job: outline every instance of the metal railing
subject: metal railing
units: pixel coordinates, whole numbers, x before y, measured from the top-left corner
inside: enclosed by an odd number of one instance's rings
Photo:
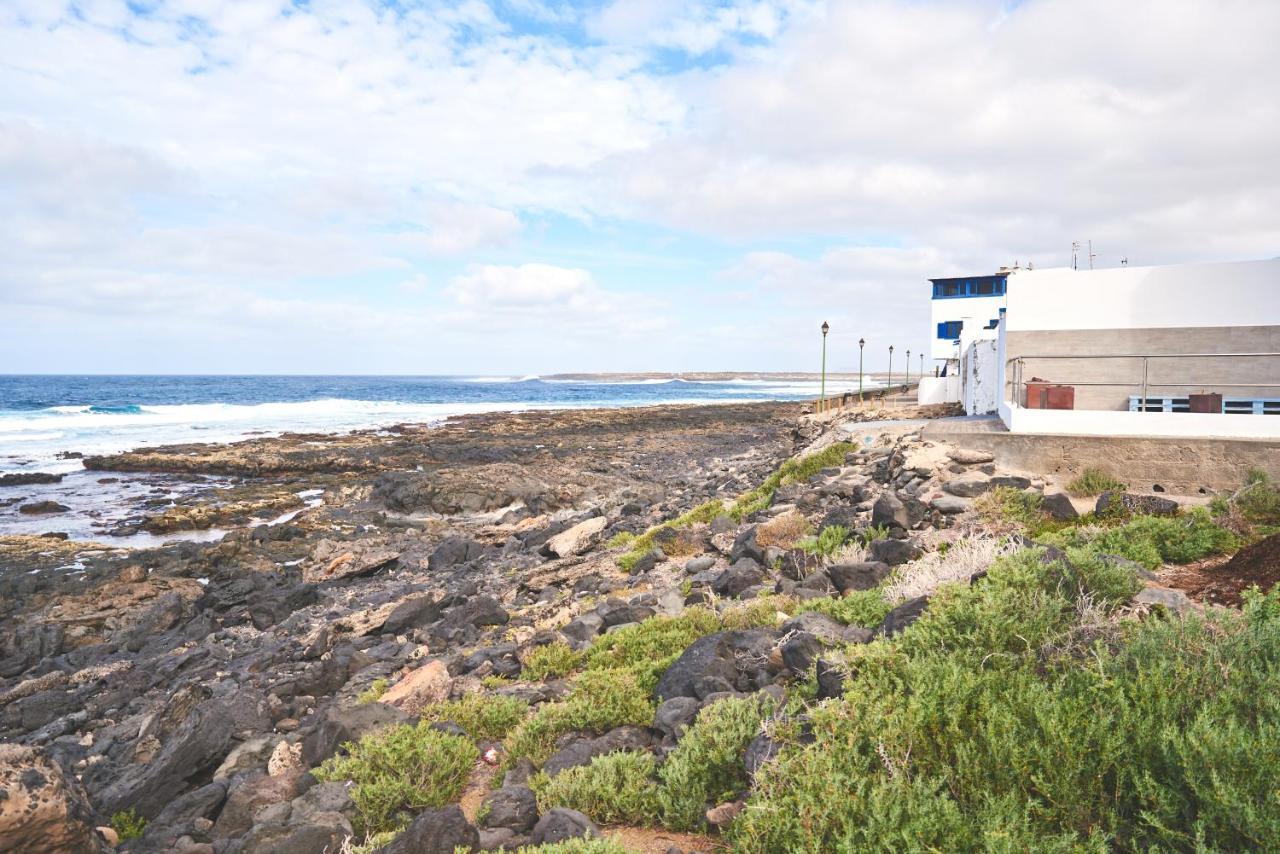
[[[1192,378],[1173,383],[1150,383],[1150,360],[1280,358],[1280,352],[1248,352],[1244,353],[1117,354],[1046,354],[1038,355],[1024,354],[1008,358],[1005,365],[1006,373],[1012,384],[1013,401],[1020,406],[1025,405],[1025,362],[1029,360],[1141,360],[1141,381],[1076,381],[1054,377],[1051,384],[1078,387],[1119,387],[1126,388],[1141,387],[1141,408],[1145,409],[1150,389],[1204,387],[1243,389],[1258,388],[1280,388],[1280,365],[1273,381],[1258,383],[1207,381]]]

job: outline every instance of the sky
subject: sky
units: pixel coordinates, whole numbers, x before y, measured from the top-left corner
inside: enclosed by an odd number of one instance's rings
[[[857,370],[857,339],[865,338],[868,369],[928,347],[929,277],[992,272],[1003,264],[1067,265],[1073,240],[1092,241],[1096,266],[1268,258],[1280,255],[1280,4],[1271,0],[849,0],[615,0],[608,2],[373,0],[0,0],[0,372],[533,374],[559,371],[818,370],[822,321],[830,322],[828,369]]]

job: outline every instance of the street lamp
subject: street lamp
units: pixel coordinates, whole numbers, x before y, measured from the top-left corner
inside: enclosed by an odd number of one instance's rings
[[[826,342],[828,333],[830,328],[828,323],[824,321],[821,327],[822,337],[821,399],[821,409],[825,411],[825,364]]]
[[[909,374],[910,356],[911,352],[908,348],[906,351],[906,377],[904,381],[904,393],[909,385]]]
[[[866,343],[864,338],[860,338],[858,344],[860,349],[859,358],[859,398],[860,404],[863,400],[863,351]]]
[[[886,389],[886,394],[888,389],[892,387],[892,358],[894,349],[894,345],[889,345],[889,360],[888,377]]]
[[[920,373],[919,375],[922,379],[923,375],[924,363],[925,355],[922,353],[919,354],[920,362]]]

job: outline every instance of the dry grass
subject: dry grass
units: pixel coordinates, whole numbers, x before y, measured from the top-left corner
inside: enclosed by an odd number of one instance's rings
[[[998,557],[1018,551],[1018,547],[998,536],[979,535],[958,540],[945,549],[929,552],[913,562],[901,566],[886,584],[885,595],[887,600],[894,603],[921,596],[931,595],[943,584],[968,581],[972,576],[990,567]]]
[[[797,542],[811,533],[811,526],[804,516],[797,512],[792,511],[774,518],[758,526],[756,535],[757,543],[763,548],[774,546],[785,549],[792,549]]]
[[[869,560],[869,552],[866,543],[860,539],[854,538],[847,542],[827,561],[831,564],[860,563]]]

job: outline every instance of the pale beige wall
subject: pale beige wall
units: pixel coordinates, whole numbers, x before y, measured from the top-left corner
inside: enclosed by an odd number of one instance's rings
[[[1023,380],[1030,380],[1034,376],[1065,385],[1076,385],[1076,409],[1126,410],[1129,396],[1141,393],[1142,359],[1034,359],[1046,355],[1109,355],[1200,353],[1280,353],[1280,325],[1254,326],[1075,330],[1011,331],[1006,333],[1006,358],[1024,357]],[[1153,359],[1148,362],[1148,396],[1183,395],[1199,391],[1218,392],[1225,396],[1280,397],[1280,356],[1243,358]],[[1005,399],[1011,399],[1014,374],[1011,366],[1006,378]],[[1082,386],[1086,382],[1122,383],[1118,386]],[[1260,389],[1234,385],[1245,383],[1265,384]]]

